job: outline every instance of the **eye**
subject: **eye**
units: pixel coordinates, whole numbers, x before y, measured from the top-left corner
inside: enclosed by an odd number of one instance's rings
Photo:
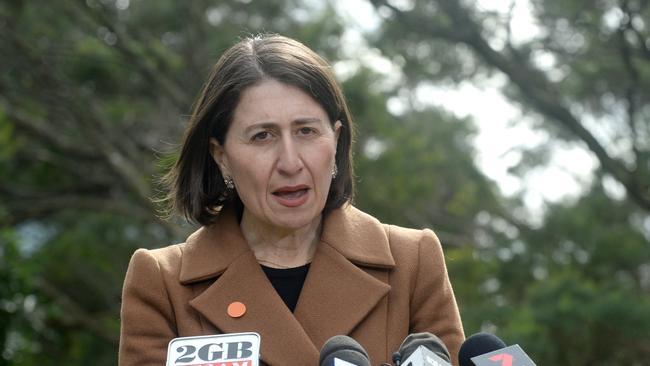
[[[252,136],[251,141],[256,142],[263,142],[269,140],[272,136],[270,132],[266,131],[260,131]]]
[[[300,135],[307,136],[312,135],[317,133],[317,131],[315,128],[309,127],[302,127],[298,130],[298,134]]]

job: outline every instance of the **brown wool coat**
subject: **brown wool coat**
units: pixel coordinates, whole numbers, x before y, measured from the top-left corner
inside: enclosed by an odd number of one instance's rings
[[[133,255],[127,272],[123,290],[119,360],[121,366],[165,365],[168,342],[174,337],[254,331],[260,334],[262,364],[277,366],[313,366],[318,364],[319,350],[326,340],[335,335],[349,335],[358,341],[370,354],[372,365],[388,362],[408,333],[428,331],[440,337],[449,349],[454,365],[458,365],[457,354],[464,337],[459,314],[447,273],[440,244],[433,231],[408,229],[383,224],[350,205],[330,213],[324,221],[322,237],[310,268],[296,308],[292,315],[267,279],[244,239],[234,214],[230,212],[222,213],[215,224],[200,229],[190,236],[186,243],[155,250],[140,249]],[[227,316],[227,307],[233,300],[246,304],[247,311],[241,318]]]

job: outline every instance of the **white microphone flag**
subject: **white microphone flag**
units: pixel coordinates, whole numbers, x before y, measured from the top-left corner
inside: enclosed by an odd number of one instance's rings
[[[260,342],[260,336],[256,333],[251,332],[247,333],[235,333],[205,336],[181,337],[173,339],[169,342],[168,349],[166,366],[259,366]]]

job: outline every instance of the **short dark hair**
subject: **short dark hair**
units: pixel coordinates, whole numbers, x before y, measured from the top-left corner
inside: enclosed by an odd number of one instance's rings
[[[183,215],[188,221],[208,225],[214,220],[224,206],[233,204],[241,208],[242,204],[236,191],[225,186],[222,173],[210,154],[210,138],[214,137],[223,146],[242,92],[264,80],[273,79],[298,88],[312,97],[326,112],[332,124],[339,120],[342,124],[338,140],[335,160],[338,172],[331,184],[324,211],[340,207],[353,198],[353,183],[352,160],[353,122],[342,92],[327,62],[308,47],[296,40],[275,34],[265,34],[244,39],[232,46],[219,58],[195,103],[183,140],[178,160],[162,180],[168,185],[167,199],[171,209]]]

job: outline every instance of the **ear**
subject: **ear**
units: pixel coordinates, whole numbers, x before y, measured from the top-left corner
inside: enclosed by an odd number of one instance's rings
[[[334,130],[335,135],[335,139],[338,143],[338,140],[342,126],[342,123],[338,119],[334,124],[333,128]]]
[[[223,176],[230,176],[227,156],[226,156],[224,147],[214,138],[210,138],[210,153],[215,162],[219,167]]]

